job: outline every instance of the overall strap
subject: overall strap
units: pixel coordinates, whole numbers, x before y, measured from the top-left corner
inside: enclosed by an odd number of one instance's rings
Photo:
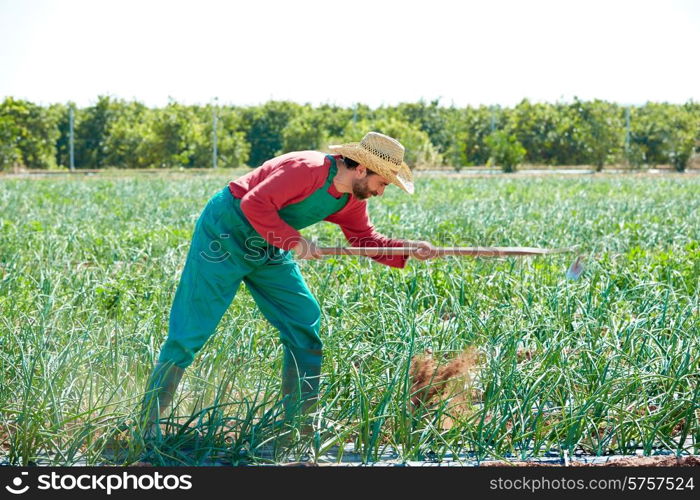
[[[337,165],[336,158],[332,155],[326,155],[330,160],[330,165],[328,175],[326,180],[322,188],[324,192],[328,192],[328,190],[331,186],[336,175],[338,170]],[[349,193],[343,193],[339,200],[347,200],[349,197]]]

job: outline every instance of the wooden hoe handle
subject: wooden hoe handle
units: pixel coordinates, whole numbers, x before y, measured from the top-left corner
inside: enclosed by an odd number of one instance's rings
[[[528,256],[547,255],[568,252],[574,249],[569,248],[546,249],[527,247],[437,247],[437,255],[441,257],[448,256],[495,257],[518,256]],[[406,256],[413,256],[417,254],[418,247],[319,247],[321,255],[345,255],[374,257],[399,255]]]

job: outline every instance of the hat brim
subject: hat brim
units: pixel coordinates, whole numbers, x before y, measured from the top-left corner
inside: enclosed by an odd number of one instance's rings
[[[367,151],[361,147],[360,143],[350,143],[341,145],[332,145],[328,146],[329,150],[349,158],[355,161],[376,173],[383,176],[393,184],[409,194],[414,194],[415,189],[414,186],[412,173],[407,164],[403,161],[399,166]]]

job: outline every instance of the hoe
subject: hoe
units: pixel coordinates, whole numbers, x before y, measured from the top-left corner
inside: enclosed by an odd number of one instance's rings
[[[438,257],[453,256],[465,256],[487,258],[517,256],[533,256],[559,254],[573,251],[575,247],[570,248],[546,249],[526,247],[436,247]],[[319,249],[322,255],[345,255],[373,257],[400,255],[407,256],[415,256],[419,250],[414,247],[323,247]],[[582,256],[578,256],[574,262],[570,265],[566,273],[566,277],[571,280],[577,280],[584,271]]]

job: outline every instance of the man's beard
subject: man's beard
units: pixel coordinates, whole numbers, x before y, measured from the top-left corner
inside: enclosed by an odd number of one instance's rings
[[[368,184],[368,176],[360,180],[354,181],[353,182],[352,190],[355,197],[360,200],[364,200],[376,194],[369,189]]]

